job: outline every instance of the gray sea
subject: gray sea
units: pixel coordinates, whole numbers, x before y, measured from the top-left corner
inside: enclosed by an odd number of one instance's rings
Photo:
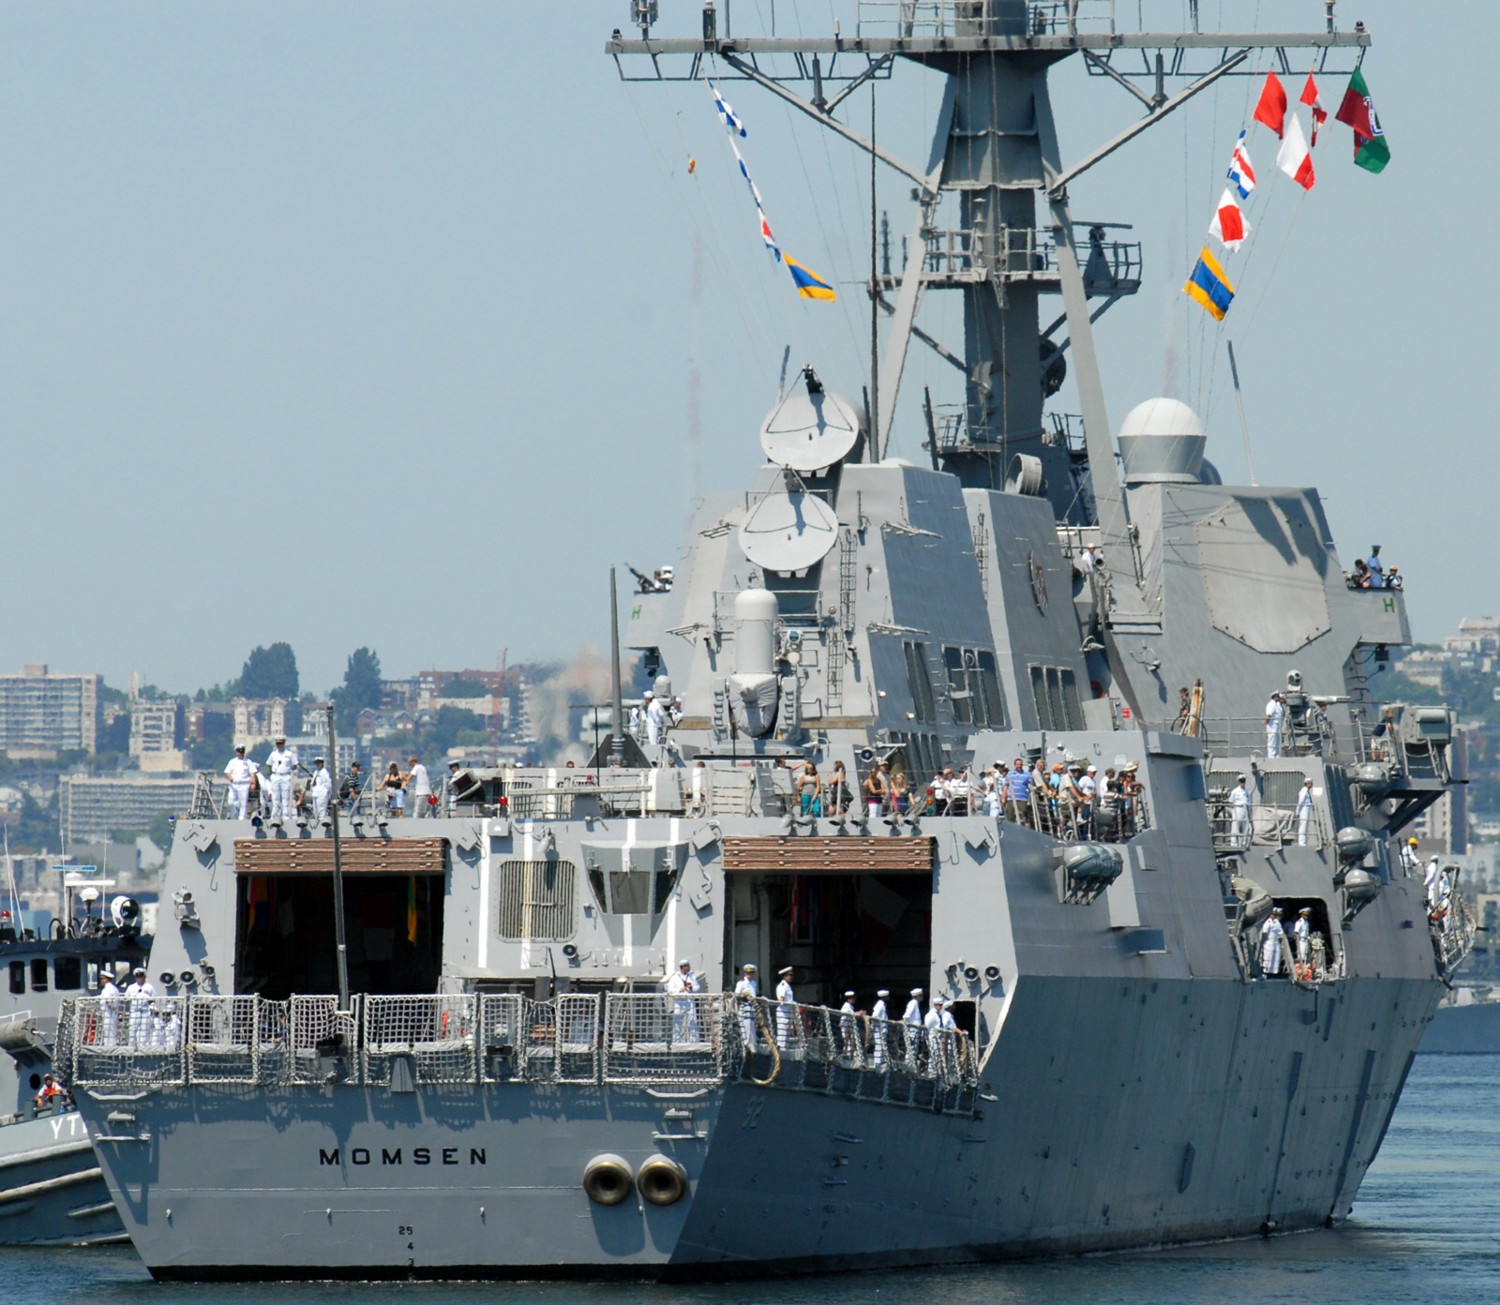
[[[1350,1222],[1338,1230],[1149,1253],[1120,1254],[985,1267],[835,1275],[697,1287],[567,1283],[441,1284],[153,1284],[128,1247],[91,1251],[7,1251],[3,1260],[6,1301],[232,1305],[239,1302],[438,1302],[444,1305],[500,1305],[511,1302],[689,1305],[694,1302],[764,1302],[788,1305],[877,1302],[902,1305],[1051,1305],[1064,1302],[1222,1302],[1300,1305],[1475,1302],[1500,1300],[1500,1056],[1419,1056],[1383,1148],[1365,1182]]]

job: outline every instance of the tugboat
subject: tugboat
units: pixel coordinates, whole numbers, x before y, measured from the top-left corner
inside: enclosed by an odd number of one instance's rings
[[[70,995],[99,993],[107,976],[123,982],[148,955],[149,939],[141,936],[139,904],[120,895],[110,904],[105,896],[114,883],[89,867],[64,867],[65,916],[42,934],[23,926],[15,894],[0,912],[0,970],[6,981],[0,1000],[0,1181],[0,1245],[82,1245],[125,1241],[126,1237],[96,1160],[86,1124],[76,1108],[67,1078],[56,1073],[53,1056],[59,1010]],[[75,917],[73,903],[83,904],[84,913]]]
[[[1068,186],[1122,137],[1066,163],[1051,116],[1051,71],[1071,59],[1127,84],[1144,75],[1148,127],[1257,52],[1347,75],[1371,38],[1364,28],[1261,36],[1089,26],[1087,3],[938,2],[860,6],[856,32],[792,38],[731,33],[727,6],[704,5],[701,35],[658,38],[654,2],[632,6],[639,34],[614,33],[606,52],[651,79],[743,78],[786,98],[860,150],[877,147],[834,115],[844,93],[914,62],[947,78],[927,167],[878,154],[917,185],[918,211],[903,270],[870,279],[892,316],[877,386],[804,367],[758,427],[765,462],[750,487],[703,501],[674,572],[631,596],[610,734],[586,766],[458,769],[431,819],[404,818],[364,800],[320,819],[285,810],[260,827],[202,810],[179,822],[165,877],[171,911],[152,948],[163,1013],[107,1046],[87,1034],[103,1003],[72,1000],[59,1049],[126,1228],[156,1278],[639,1276],[683,1279],[1072,1253],[1309,1229],[1345,1218],[1382,1139],[1429,1016],[1473,937],[1462,900],[1437,927],[1392,842],[1449,784],[1450,711],[1375,701],[1368,667],[1409,635],[1402,593],[1351,586],[1314,489],[1220,484],[1196,413],[1171,398],[1145,403],[1111,428],[1094,358],[1090,318],[1140,285],[1140,249],[1071,219]],[[926,407],[927,467],[889,456],[904,350],[920,341],[956,362],[964,394],[950,414]],[[942,290],[963,300],[963,343],[945,344],[915,322],[924,294]],[[1044,411],[1069,368],[1082,416]]]

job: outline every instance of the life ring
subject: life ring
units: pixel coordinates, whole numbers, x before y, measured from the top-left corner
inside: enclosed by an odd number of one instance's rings
[[[611,1206],[619,1204],[629,1196],[633,1183],[630,1167],[619,1155],[603,1154],[592,1159],[584,1169],[582,1185],[586,1195],[597,1204]]]
[[[673,1205],[686,1194],[688,1184],[686,1172],[683,1166],[665,1156],[658,1154],[652,1156],[641,1165],[635,1176],[636,1187],[643,1199],[649,1203],[661,1207]]]

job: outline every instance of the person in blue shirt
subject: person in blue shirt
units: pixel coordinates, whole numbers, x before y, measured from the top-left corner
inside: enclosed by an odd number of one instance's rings
[[[1029,799],[1032,775],[1024,760],[1018,757],[1006,779],[1006,819],[1029,826],[1031,822]]]

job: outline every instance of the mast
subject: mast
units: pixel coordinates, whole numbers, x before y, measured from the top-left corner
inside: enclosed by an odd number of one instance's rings
[[[1119,7],[1017,0],[938,0],[924,5],[860,4],[855,34],[793,37],[733,35],[708,0],[700,37],[661,39],[642,21],[639,40],[616,34],[605,46],[626,81],[694,80],[705,75],[710,56],[718,77],[753,81],[916,185],[917,213],[900,272],[876,272],[872,258],[871,295],[888,321],[886,345],[872,384],[872,449],[887,449],[907,352],[917,340],[962,373],[962,403],[933,426],[933,457],[966,485],[999,489],[1023,464],[1039,471],[1059,523],[1099,526],[1116,610],[1121,619],[1144,616],[1127,502],[1115,465],[1114,441],[1094,351],[1092,323],[1141,284],[1141,246],[1120,236],[1123,224],[1074,220],[1067,200],[1070,182],[1224,75],[1261,75],[1250,55],[1274,51],[1276,66],[1337,74],[1331,54],[1370,45],[1366,30],[1336,31],[1332,3],[1323,2],[1324,31],[1262,33],[1125,30],[1129,18]],[[946,87],[926,168],[904,161],[874,140],[865,137],[834,115],[856,87],[888,81],[898,58],[944,72]],[[1047,76],[1054,64],[1076,55],[1140,102],[1145,114],[1072,164],[1065,163],[1053,120]],[[944,344],[916,324],[928,291],[956,292],[963,300],[963,345]],[[1080,399],[1082,448],[1072,448],[1069,419],[1043,410],[1071,366]],[[1063,312],[1042,311],[1049,296],[1061,296]],[[1187,81],[1185,89],[1168,96],[1167,80]],[[1088,24],[1091,14],[1108,9],[1108,23]]]

